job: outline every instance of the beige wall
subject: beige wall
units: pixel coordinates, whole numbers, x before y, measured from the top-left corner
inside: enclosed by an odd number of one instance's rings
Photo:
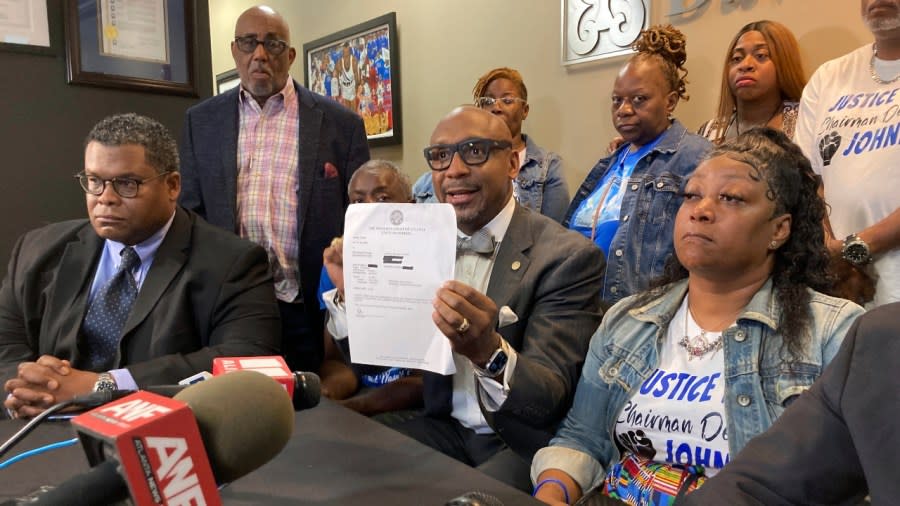
[[[268,4],[284,15],[292,27],[292,42],[299,52],[291,73],[299,82],[303,80],[302,44],[394,10],[397,14],[402,93],[403,146],[374,148],[371,156],[395,161],[414,178],[426,170],[421,153],[437,120],[457,104],[471,101],[471,89],[480,74],[496,66],[511,66],[520,70],[528,86],[531,111],[523,129],[541,145],[562,154],[570,192],[574,192],[614,134],[608,109],[610,87],[623,58],[566,67],[560,65],[560,0],[268,0]],[[651,23],[674,23],[688,38],[689,102],[681,102],[675,115],[692,130],[711,116],[717,104],[719,83],[726,46],[739,27],[757,19],[774,19],[792,28],[800,43],[808,75],[820,64],[872,40],[860,19],[858,1],[843,0],[711,0],[691,18],[668,18],[671,0],[652,0]],[[209,0],[213,74],[234,68],[229,47],[236,18],[245,8],[259,3],[251,0]]]

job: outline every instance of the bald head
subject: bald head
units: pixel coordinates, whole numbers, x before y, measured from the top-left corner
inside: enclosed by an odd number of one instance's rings
[[[431,144],[444,143],[435,139],[438,134],[446,135],[453,131],[457,133],[464,131],[478,132],[477,136],[473,133],[472,137],[481,137],[499,140],[512,141],[512,135],[506,123],[499,117],[485,110],[469,105],[464,105],[454,109],[440,120],[433,133],[431,139]]]
[[[246,32],[242,29],[242,25],[246,25],[262,23],[271,28],[273,33],[280,33],[280,39],[290,43],[290,30],[288,24],[280,14],[271,7],[264,5],[257,5],[246,10],[241,14],[236,22],[235,29],[235,37],[244,35]]]
[[[440,121],[432,134],[430,151],[436,150],[448,153],[449,167],[439,170],[432,170],[432,178],[436,195],[439,201],[452,204],[456,212],[458,228],[464,233],[471,235],[493,219],[512,198],[512,180],[517,176],[519,169],[517,153],[511,149],[512,136],[506,123],[499,117],[473,106],[462,106],[453,110]],[[465,159],[461,156],[461,152],[466,154]]]
[[[233,40],[231,44],[232,55],[241,80],[242,87],[262,106],[268,98],[282,90],[288,81],[290,67],[296,56],[296,50],[290,46],[290,30],[284,18],[269,6],[254,6],[242,13],[235,24],[235,38],[249,41],[248,47],[242,48]],[[280,41],[267,48],[265,41]],[[245,50],[252,48],[249,52]]]

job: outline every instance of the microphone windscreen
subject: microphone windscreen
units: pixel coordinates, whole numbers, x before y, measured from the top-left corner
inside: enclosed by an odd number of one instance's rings
[[[319,404],[321,396],[321,382],[320,378],[317,374],[310,372],[298,372],[292,372],[294,379],[294,387],[293,401],[294,409],[298,411],[315,407]]]
[[[291,436],[294,424],[294,412],[290,399],[281,385],[270,377],[254,371],[237,371],[194,384],[173,397],[189,405],[197,421],[213,473],[218,483],[231,482],[258,468],[273,458],[284,448]]]
[[[446,503],[445,506],[504,506],[502,501],[491,495],[478,491],[472,491],[453,499]]]
[[[472,492],[468,492],[458,497],[451,499],[443,506],[503,506],[503,502],[490,494],[486,494],[483,492],[474,491]]]

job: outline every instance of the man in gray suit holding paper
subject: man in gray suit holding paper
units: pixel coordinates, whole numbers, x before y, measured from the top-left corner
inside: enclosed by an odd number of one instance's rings
[[[439,122],[425,151],[438,199],[455,207],[458,226],[456,279],[445,284],[435,296],[433,320],[451,343],[457,373],[448,376],[426,373],[424,379],[425,415],[395,426],[395,428],[456,459],[478,468],[503,481],[529,490],[528,463],[536,450],[546,445],[570,405],[590,339],[602,317],[599,289],[605,264],[601,251],[578,234],[566,230],[554,221],[518,205],[512,197],[512,182],[518,171],[517,153],[511,149],[511,133],[503,121],[487,112],[470,106],[457,108]]]

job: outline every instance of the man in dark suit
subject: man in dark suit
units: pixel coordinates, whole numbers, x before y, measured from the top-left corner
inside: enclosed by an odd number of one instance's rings
[[[750,441],[738,455],[715,476],[685,498],[684,505],[805,505],[809,504],[858,505],[868,493],[872,504],[896,504],[900,495],[900,427],[897,422],[900,406],[900,323],[897,316],[900,303],[892,303],[874,309],[859,317],[844,339],[841,349],[820,377],[809,390],[795,400],[766,432]]]
[[[4,406],[18,416],[33,416],[52,404],[89,391],[175,383],[188,376],[210,368],[214,356],[277,355],[280,323],[265,252],[260,247],[213,227],[175,204],[181,187],[176,143],[162,124],[134,113],[107,117],[93,128],[86,141],[84,172],[77,176],[85,192],[89,219],[60,222],[26,233],[15,246],[0,292],[0,374],[8,395]]]
[[[262,245],[267,251],[273,270],[283,327],[283,353],[292,369],[318,370],[323,356],[322,342],[323,314],[315,300],[322,263],[322,253],[333,237],[342,235],[344,211],[349,202],[346,190],[351,174],[370,157],[362,119],[347,109],[307,90],[291,79],[288,71],[297,53],[290,45],[290,31],[284,19],[269,7],[258,6],[246,10],[237,20],[231,49],[241,81],[241,86],[188,109],[181,148],[183,187],[180,204],[206,218],[211,223]]]
[[[530,490],[528,467],[535,451],[546,445],[570,406],[590,339],[601,319],[599,291],[604,267],[603,253],[579,234],[568,231],[550,219],[518,205],[512,197],[512,182],[519,170],[517,153],[511,149],[511,131],[500,118],[474,107],[459,107],[439,122],[425,151],[438,200],[454,205],[458,227],[456,280],[447,282],[435,296],[433,320],[451,344],[457,372],[449,376],[426,373],[424,379],[425,416],[394,426],[399,430],[451,456],[508,483]]]

